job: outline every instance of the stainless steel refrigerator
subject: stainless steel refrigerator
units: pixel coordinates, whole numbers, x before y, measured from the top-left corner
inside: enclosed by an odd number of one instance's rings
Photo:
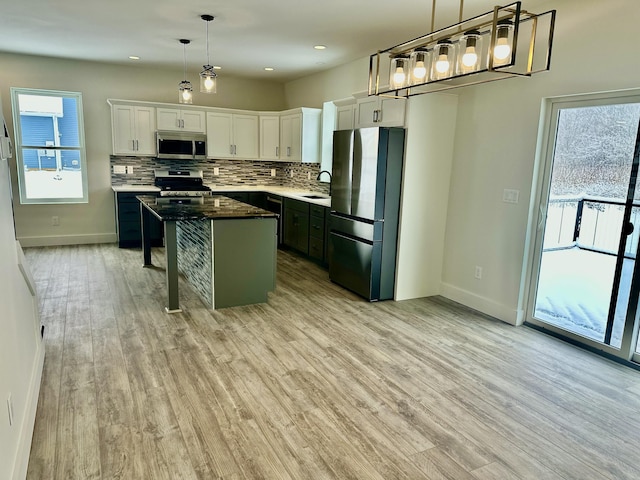
[[[329,248],[329,274],[332,281],[372,301],[391,299],[394,293],[399,212],[403,158],[404,154],[405,130],[401,128],[390,128],[375,127],[363,129],[335,131],[333,139],[333,164]]]

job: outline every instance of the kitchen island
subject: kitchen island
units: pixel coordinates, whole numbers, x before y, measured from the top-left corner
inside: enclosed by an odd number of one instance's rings
[[[181,272],[206,304],[213,309],[267,302],[268,292],[275,290],[276,261],[277,249],[276,236],[277,214],[221,195],[190,197],[161,197],[142,195],[137,197],[140,202],[142,227],[144,267],[152,266],[151,260],[150,221],[153,216],[163,222],[165,243],[166,275],[168,302],[165,310],[170,313],[180,312],[178,282],[178,276]]]

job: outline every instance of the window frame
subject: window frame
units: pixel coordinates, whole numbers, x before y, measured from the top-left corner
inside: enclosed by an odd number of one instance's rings
[[[88,203],[88,191],[87,168],[84,123],[82,93],[76,92],[42,89],[36,89],[16,87],[11,87],[12,117],[13,115],[16,167],[18,179],[20,204],[71,204]],[[78,130],[78,146],[22,145],[22,129],[19,100],[20,95],[67,98],[73,98],[76,102]],[[35,148],[46,150],[63,151],[67,150],[78,151],[80,158],[80,167],[82,187],[82,197],[28,198],[27,194],[23,148]]]

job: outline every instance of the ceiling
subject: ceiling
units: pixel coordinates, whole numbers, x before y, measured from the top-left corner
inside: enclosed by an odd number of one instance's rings
[[[427,0],[227,0],[21,0],[3,3],[0,19],[0,51],[123,64],[183,69],[183,46],[177,41],[181,38],[191,39],[191,44],[186,47],[189,75],[192,82],[206,60],[206,22],[199,17],[203,14],[212,14],[215,18],[209,25],[209,46],[211,63],[223,67],[219,74],[286,81],[349,62],[429,32],[431,24],[432,1]],[[435,23],[436,30],[458,22],[460,0],[437,0]],[[465,0],[464,5],[464,19],[489,11],[495,5],[488,0]],[[525,0],[523,7],[530,9],[544,0]],[[315,50],[313,45],[326,45],[326,50]],[[130,55],[140,56],[140,60],[129,60]],[[265,71],[264,67],[272,67],[274,71]]]

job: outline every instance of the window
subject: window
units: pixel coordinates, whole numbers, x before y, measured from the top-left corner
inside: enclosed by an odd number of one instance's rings
[[[13,117],[15,132],[17,165],[20,199],[22,204],[77,203],[86,203],[88,199],[86,169],[86,160],[82,108],[82,97],[80,93],[18,88],[11,88]]]

